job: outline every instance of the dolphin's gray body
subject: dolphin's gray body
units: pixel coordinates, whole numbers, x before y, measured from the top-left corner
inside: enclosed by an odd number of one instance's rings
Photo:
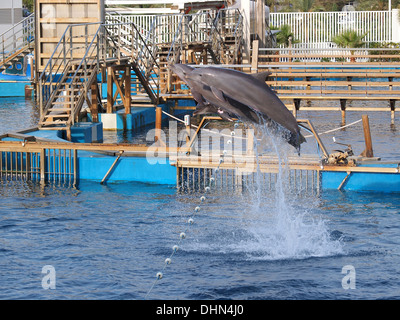
[[[185,64],[175,64],[170,66],[170,69],[182,80],[190,87],[193,97],[197,103],[196,109],[193,115],[198,115],[202,114],[215,113],[225,120],[229,121],[233,121],[233,118],[238,117],[244,120],[257,121],[257,117],[256,114],[247,116],[241,111],[243,110],[251,112],[247,107],[233,100],[231,104],[219,101],[212,92],[210,87],[199,82],[190,80],[188,77],[191,72],[195,70],[194,68]],[[250,116],[252,119],[247,119]],[[235,103],[237,107],[234,107]]]
[[[189,66],[181,64],[176,64],[170,67],[191,89],[193,96],[198,103],[196,114],[204,113],[203,110],[217,110],[221,117],[226,118],[237,117],[244,121],[249,121],[255,123],[260,123],[262,119],[267,121],[271,120],[275,123],[288,130],[289,135],[286,137],[289,143],[299,150],[301,143],[305,141],[296,120],[292,114],[265,82],[266,73],[262,73],[255,76],[233,70],[216,67],[207,67],[195,69]]]

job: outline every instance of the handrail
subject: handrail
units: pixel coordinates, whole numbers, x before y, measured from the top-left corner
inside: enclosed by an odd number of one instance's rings
[[[155,69],[161,70],[156,53],[159,47],[156,38],[152,39],[153,34],[156,34],[156,28],[165,28],[164,24],[167,20],[162,16],[157,16],[151,24],[151,28],[144,36],[135,23],[128,23],[122,22],[101,24],[100,22],[90,23],[74,24],[67,27],[46,64],[38,80],[39,84],[39,99],[41,112],[45,112],[50,106],[50,102],[65,79],[67,68],[71,67],[71,62],[77,58],[74,53],[76,49],[84,50],[83,56],[79,56],[78,64],[76,68],[68,81],[72,86],[76,84],[79,74],[83,69],[84,81],[87,81],[88,65],[99,64],[101,59],[107,60],[107,52],[114,58],[119,60],[124,56],[133,62],[147,92],[153,100],[159,100],[159,76],[154,76]],[[194,17],[199,23],[193,24],[193,19],[189,19],[189,15],[180,15],[180,21],[169,49],[167,61],[173,51],[176,55],[176,46],[185,42],[204,40],[212,37],[215,44],[220,46],[222,42],[222,25],[231,35],[233,30],[238,31],[242,20],[236,15],[239,11],[235,10],[234,15],[222,14],[231,11],[223,10],[214,17],[208,12],[197,13]],[[73,28],[85,26],[84,35],[74,35]],[[205,27],[201,30],[193,30],[194,26],[201,26]],[[225,24],[221,22],[224,17],[230,21]],[[237,52],[237,44],[235,43],[234,51]],[[93,30],[92,25],[98,27]],[[84,39],[79,42],[75,39]],[[220,55],[219,50],[214,51]],[[117,20],[122,21],[120,16]],[[229,53],[232,54],[232,47]],[[80,47],[77,43],[81,43]]]
[[[68,29],[69,31],[72,27],[76,27],[86,25],[90,25],[101,24],[98,22],[94,22],[96,23],[88,23],[76,24],[72,24],[68,25],[66,29],[61,37],[54,50],[49,59],[49,60],[45,66],[45,67],[39,78],[40,81],[44,76],[45,74],[45,70],[49,67],[54,56],[60,46],[61,43],[64,43],[65,46],[66,42],[65,40]],[[64,51],[60,51],[59,56],[62,52]]]
[[[8,58],[12,56],[16,52],[20,49],[28,45],[34,41],[35,33],[35,28],[34,24],[35,18],[34,14],[31,14],[1,34],[0,33],[1,45],[1,53],[0,66]]]
[[[178,36],[181,31],[182,23],[184,16],[185,15],[182,15],[177,29],[176,31],[167,56],[167,61],[169,60],[171,52],[173,52],[174,53],[174,57],[175,59],[175,52],[174,47],[175,49],[175,44],[179,38],[178,37]]]
[[[87,90],[88,73],[95,63],[98,67],[102,59],[107,60],[107,52],[111,49],[111,57],[121,59],[124,55],[135,61],[140,73],[145,77],[147,81],[153,83],[147,87],[155,97],[151,98],[158,101],[159,95],[159,85],[155,78],[148,73],[154,68],[159,68],[157,58],[140,33],[137,27],[133,23],[129,25],[130,34],[126,35],[126,42],[121,42],[121,29],[127,25],[125,23],[107,24],[103,24],[99,23],[73,24],[67,27],[56,46],[39,78],[39,96],[41,117],[51,105],[57,91],[65,80],[68,68],[71,66],[71,62],[77,58],[73,51],[79,49],[84,49],[84,53],[82,57],[80,56],[73,73],[68,80],[71,85],[71,91],[77,84],[81,90]],[[85,26],[85,31],[83,35],[78,36],[74,36],[73,28]],[[98,26],[93,33],[89,34],[89,26],[93,25]],[[84,38],[80,46],[73,40],[77,38]],[[71,99],[71,111],[76,102]],[[113,42],[115,45],[108,45]]]
[[[158,100],[159,96],[159,85],[157,81],[151,75],[151,70],[155,67],[159,69],[159,65],[157,61],[157,57],[153,53],[147,42],[142,36],[140,32],[134,23],[129,24],[131,32],[127,41],[126,40],[127,44],[123,44],[121,41],[120,32],[116,33],[111,31],[117,26],[119,31],[122,26],[128,26],[123,23],[118,23],[112,24],[108,23],[103,26],[108,35],[110,41],[114,42],[119,51],[122,49],[131,54],[131,58],[136,64],[136,65],[147,81],[153,84],[148,86],[152,93],[154,100]],[[121,52],[116,54],[118,58],[121,54]],[[134,51],[138,52],[134,58]],[[133,41],[135,38],[138,43],[137,44]],[[114,37],[117,37],[117,41],[114,40]]]
[[[86,58],[87,51],[91,46],[99,31],[101,23],[85,23],[81,24],[68,25],[62,36],[56,46],[38,80],[39,84],[39,98],[41,117],[49,106],[50,101],[57,90],[60,86],[67,69],[71,61],[75,58],[72,51],[83,48],[81,47],[74,46],[73,38],[81,38],[82,36],[73,36],[73,28],[85,26],[85,33],[83,36],[85,40],[84,47],[86,48],[84,58]],[[89,45],[88,44],[88,38],[91,36],[88,31],[88,25],[99,25]],[[82,57],[80,67],[84,60]]]

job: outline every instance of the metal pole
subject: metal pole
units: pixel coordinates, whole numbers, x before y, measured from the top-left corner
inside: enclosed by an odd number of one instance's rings
[[[120,152],[119,150],[119,154],[117,158],[116,158],[111,166],[104,177],[100,183],[100,184],[104,184],[104,182],[107,178],[113,169],[120,158],[124,152],[122,149]]]

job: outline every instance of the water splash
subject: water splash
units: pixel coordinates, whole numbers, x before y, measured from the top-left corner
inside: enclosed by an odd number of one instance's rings
[[[266,146],[272,147],[278,158],[279,168],[274,191],[267,190],[263,184],[260,173],[256,174],[255,184],[251,186],[243,199],[243,203],[249,203],[242,218],[248,234],[248,239],[243,239],[240,244],[241,248],[247,252],[247,256],[253,259],[259,259],[272,260],[329,256],[343,253],[343,246],[340,239],[332,240],[326,221],[320,215],[316,214],[318,199],[314,194],[314,199],[308,194],[297,193],[289,183],[289,170],[287,166],[289,149],[286,142],[271,133],[265,125],[258,129],[262,136],[261,142],[255,140],[255,146],[256,154],[263,154]]]
[[[298,189],[294,190],[288,179],[289,172],[287,158],[293,148],[282,139],[278,138],[264,126],[260,130],[262,136],[261,139],[254,139],[256,155],[271,151],[278,156],[279,168],[276,181],[273,189],[266,185],[261,173],[257,172],[245,191],[236,198],[231,195],[220,198],[219,203],[209,208],[215,215],[212,219],[209,215],[207,222],[209,226],[196,242],[189,250],[218,252],[224,254],[237,254],[247,260],[265,260],[304,259],[312,257],[323,257],[343,254],[343,243],[340,238],[333,239],[329,230],[326,217],[320,216],[319,200],[316,194],[298,192]]]

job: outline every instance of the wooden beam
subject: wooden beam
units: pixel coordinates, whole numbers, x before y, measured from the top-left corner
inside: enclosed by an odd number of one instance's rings
[[[260,41],[259,44],[260,47],[263,48],[265,47],[265,32],[266,28],[265,23],[265,1],[263,0],[256,0],[256,32],[258,40]]]
[[[98,92],[98,86],[97,79],[95,79],[91,86],[91,102],[90,107],[92,119],[92,122],[98,123],[98,104],[97,100]]]
[[[161,142],[161,136],[162,118],[162,108],[160,107],[156,107],[155,113],[156,112],[155,130],[155,142]]]
[[[113,71],[112,67],[108,67],[107,70],[107,113],[112,113],[113,111],[114,100],[113,93]]]
[[[259,46],[259,42],[258,40],[254,40],[253,43],[252,55],[251,68],[251,73],[257,73],[258,71],[258,60]]]
[[[125,75],[124,73],[125,81],[125,95],[124,100],[125,114],[130,114],[131,112],[131,69],[129,65],[128,64],[125,68]]]
[[[362,119],[364,135],[365,143],[365,149],[361,154],[361,156],[366,157],[374,157],[372,145],[372,140],[370,131],[369,120],[368,115],[362,115]]]

